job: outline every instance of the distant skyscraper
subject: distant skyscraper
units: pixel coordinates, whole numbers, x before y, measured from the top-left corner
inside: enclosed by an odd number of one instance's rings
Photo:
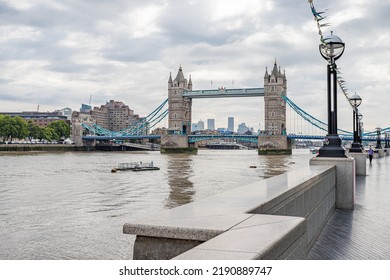
[[[246,123],[242,123],[238,125],[238,131],[236,131],[240,134],[243,134],[247,132],[249,129],[245,124]]]
[[[211,130],[215,130],[215,119],[207,119],[207,129]]]
[[[198,123],[198,130],[204,130],[205,128],[204,129],[204,124],[203,120],[200,120]]]
[[[191,131],[194,132],[198,131],[199,130],[198,127],[198,123],[192,123],[191,126]]]
[[[234,132],[234,117],[228,117],[228,129],[226,129],[230,132]]]

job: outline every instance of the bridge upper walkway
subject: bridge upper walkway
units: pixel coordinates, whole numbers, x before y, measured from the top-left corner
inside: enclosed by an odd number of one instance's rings
[[[196,98],[213,98],[236,97],[249,97],[264,96],[264,88],[247,88],[233,89],[219,88],[221,89],[209,90],[202,90],[184,91],[183,93],[183,97]]]

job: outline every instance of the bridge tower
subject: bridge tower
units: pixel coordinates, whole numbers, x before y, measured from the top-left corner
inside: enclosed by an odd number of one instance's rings
[[[264,104],[265,130],[259,137],[259,154],[291,154],[291,143],[286,134],[286,103],[282,96],[287,96],[287,81],[285,71],[281,72],[280,66],[278,67],[275,59],[274,67],[269,75],[267,68],[266,69],[264,77]]]
[[[168,134],[161,137],[161,153],[196,153],[198,148],[190,147],[188,140],[188,135],[191,134],[191,121],[192,99],[188,97],[183,96],[184,91],[192,91],[192,86],[191,75],[188,82],[183,73],[182,67],[180,66],[176,77],[173,81],[171,73],[168,82],[168,104],[169,108],[168,123]]]
[[[191,75],[188,82],[188,84],[184,76],[181,65],[175,78],[172,82],[172,78],[171,73],[168,82],[168,98],[169,112],[168,129],[172,132],[176,134],[187,135],[191,133],[191,115],[192,99],[182,96],[184,90],[192,90],[192,86]]]
[[[286,103],[282,96],[286,96],[287,90],[287,82],[285,72],[281,73],[280,65],[278,69],[276,61],[275,62],[271,74],[268,74],[267,68],[264,77],[264,106],[265,126],[265,130],[269,133],[275,135],[286,135]]]

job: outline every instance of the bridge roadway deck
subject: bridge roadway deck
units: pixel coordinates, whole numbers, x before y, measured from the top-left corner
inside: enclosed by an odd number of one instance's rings
[[[308,259],[335,260],[390,260],[390,157],[374,158],[372,164],[367,163],[367,176],[357,176],[356,201],[355,210],[351,211],[343,210],[336,210],[311,250],[308,255]]]

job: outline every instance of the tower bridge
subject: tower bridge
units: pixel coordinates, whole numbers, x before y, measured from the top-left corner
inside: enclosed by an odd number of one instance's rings
[[[195,149],[196,137],[191,135],[192,110],[192,99],[201,98],[253,97],[264,97],[265,130],[268,132],[263,135],[249,137],[256,138],[258,143],[259,153],[270,154],[291,154],[291,141],[288,139],[286,131],[286,102],[285,98],[287,94],[287,81],[285,72],[282,73],[280,68],[275,61],[272,71],[269,74],[267,67],[264,76],[264,88],[252,88],[230,89],[222,87],[215,90],[193,90],[193,84],[190,76],[188,82],[185,77],[181,65],[174,80],[170,74],[168,81],[168,104],[169,108],[168,121],[168,135],[161,137],[161,151],[166,152],[174,152],[180,150],[184,151],[186,150],[190,151]]]
[[[196,151],[197,143],[208,139],[225,138],[231,138],[243,141],[258,143],[259,153],[270,154],[291,153],[291,139],[323,140],[327,130],[327,124],[309,114],[287,97],[287,81],[285,73],[281,71],[275,62],[271,72],[266,68],[264,76],[264,87],[250,88],[238,88],[230,89],[221,87],[213,90],[193,90],[191,76],[188,81],[185,77],[181,65],[174,80],[170,73],[168,83],[168,98],[161,103],[158,107],[145,118],[125,129],[116,132],[103,128],[96,124],[81,123],[83,130],[89,131],[89,135],[82,136],[83,141],[98,141],[121,140],[125,141],[137,139],[156,139],[161,138],[161,152]],[[229,97],[264,97],[264,124],[265,131],[260,135],[195,135],[191,132],[192,112],[192,100],[204,98],[226,98]],[[308,127],[319,129],[324,134],[318,135],[296,131],[292,134],[291,115],[288,135],[287,131],[286,112],[287,107],[308,124]],[[146,135],[145,132],[153,127],[166,117],[168,114],[168,135]],[[377,131],[362,134],[362,141],[377,141]],[[348,141],[353,139],[352,133],[339,128],[338,133],[342,139]],[[382,133],[390,134],[390,126],[381,130]]]

